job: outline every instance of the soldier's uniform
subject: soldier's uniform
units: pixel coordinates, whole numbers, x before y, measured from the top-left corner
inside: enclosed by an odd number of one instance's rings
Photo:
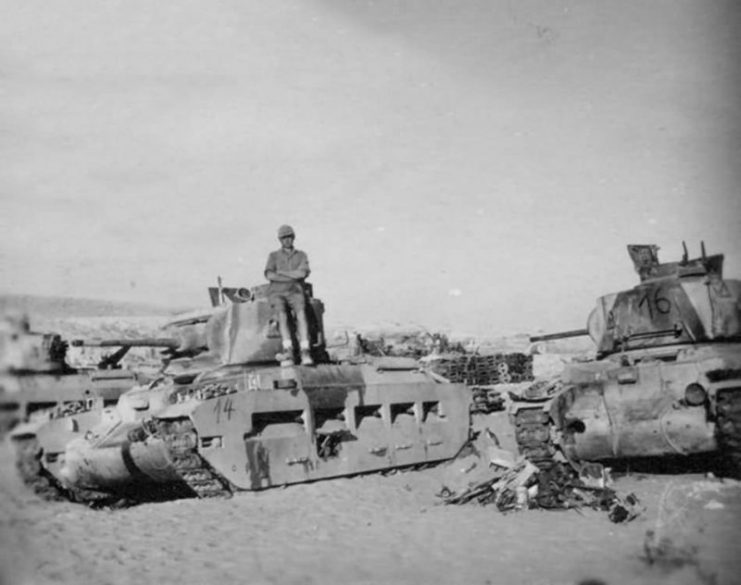
[[[284,354],[277,356],[283,366],[293,365],[293,343],[288,323],[290,310],[295,314],[301,353],[301,362],[304,366],[313,364],[310,352],[310,344],[307,317],[306,318],[304,283],[310,272],[308,258],[305,252],[295,249],[292,244],[295,234],[291,226],[283,225],[278,229],[278,237],[283,247],[269,254],[264,273],[269,282],[268,295],[271,306],[278,315]]]

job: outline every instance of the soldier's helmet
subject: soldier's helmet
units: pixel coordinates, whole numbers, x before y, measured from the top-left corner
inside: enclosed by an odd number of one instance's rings
[[[292,227],[288,225],[282,225],[278,230],[278,239],[289,236],[294,236],[295,238],[295,233]]]

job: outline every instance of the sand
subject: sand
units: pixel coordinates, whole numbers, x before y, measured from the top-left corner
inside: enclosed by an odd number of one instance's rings
[[[327,584],[332,583],[455,583],[560,584],[585,583],[738,584],[741,571],[738,538],[741,525],[741,484],[693,473],[670,475],[628,473],[616,478],[614,486],[621,495],[634,492],[646,510],[629,524],[613,524],[603,512],[526,510],[504,514],[492,506],[444,506],[436,495],[445,480],[460,473],[456,462],[418,471],[397,471],[238,494],[229,499],[205,500],[187,499],[114,510],[96,510],[66,502],[44,502],[26,490],[12,470],[12,454],[6,440],[0,448],[0,554],[2,583],[16,585],[55,583],[93,584],[162,583],[192,584],[233,583]],[[504,413],[476,416],[475,425],[498,430],[504,446],[510,441]],[[655,542],[666,537],[663,557],[651,564],[646,557],[646,544]]]

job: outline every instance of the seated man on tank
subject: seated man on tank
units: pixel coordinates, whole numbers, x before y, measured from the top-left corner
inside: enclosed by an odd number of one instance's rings
[[[296,324],[300,347],[302,365],[312,365],[313,361],[310,354],[310,338],[305,306],[306,302],[303,285],[310,272],[307,254],[293,247],[295,232],[291,226],[283,225],[278,229],[278,238],[281,244],[281,248],[270,253],[265,268],[265,276],[269,280],[268,295],[271,306],[277,313],[283,348],[283,354],[278,357],[282,366],[293,366],[293,344],[289,322],[289,309],[295,314]]]

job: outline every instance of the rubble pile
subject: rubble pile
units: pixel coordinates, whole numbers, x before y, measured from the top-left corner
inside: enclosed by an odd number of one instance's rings
[[[439,495],[445,504],[463,504],[473,502],[483,505],[494,504],[501,511],[520,509],[526,504],[527,498],[522,490],[528,491],[527,486],[538,472],[538,468],[524,460],[508,469],[501,468],[490,477],[483,481],[479,481],[474,483],[460,493],[456,493],[444,486]]]
[[[382,334],[364,333],[356,333],[355,338],[361,352],[368,355],[379,356],[408,357],[419,359],[429,356],[449,353],[460,357],[468,352],[460,342],[450,342],[446,335],[439,333],[430,333],[425,330],[413,332],[399,332],[387,331]]]
[[[470,385],[491,385],[503,383],[515,383],[533,380],[533,357],[523,353],[516,352],[512,353],[499,353],[491,355],[469,354],[453,354],[431,355],[425,360],[430,368],[436,373],[455,383],[464,383]]]
[[[495,444],[496,438],[487,430],[484,438],[490,445],[482,449],[473,448],[473,452],[461,458],[457,475],[449,477],[437,495],[445,505],[462,504],[494,505],[499,511],[504,512],[526,509],[574,509],[589,508],[607,513],[610,520],[616,523],[631,521],[641,513],[641,507],[637,497],[632,493],[624,497],[619,496],[609,485],[611,481],[609,471],[598,464],[585,464],[578,470],[566,462],[555,462],[546,469],[540,468],[524,458],[514,459],[513,455]]]

